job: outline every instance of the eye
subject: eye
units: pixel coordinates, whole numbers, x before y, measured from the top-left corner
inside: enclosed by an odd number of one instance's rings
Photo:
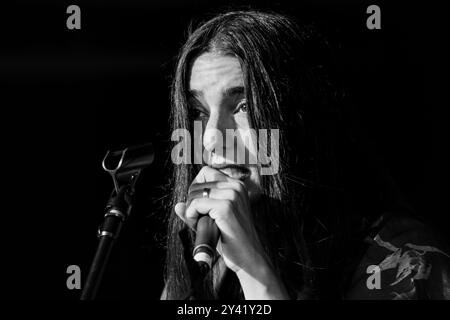
[[[235,114],[236,113],[240,111],[244,112],[248,112],[248,109],[247,102],[244,98],[244,100],[240,101],[237,106],[235,110]]]
[[[197,108],[192,108],[190,112],[191,117],[194,119],[198,119],[208,117],[208,115],[203,109]]]
[[[194,100],[195,101],[190,101],[188,110],[190,118],[195,120],[196,119],[204,119],[209,117],[209,115],[208,113],[198,101]]]

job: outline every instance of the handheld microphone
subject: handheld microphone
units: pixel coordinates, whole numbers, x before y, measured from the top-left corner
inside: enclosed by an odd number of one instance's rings
[[[216,249],[220,234],[219,230],[213,219],[206,215],[204,215],[199,218],[197,222],[197,226],[195,244],[193,252],[193,256],[194,260],[198,262],[201,268],[205,268],[208,272],[211,268],[214,260]]]

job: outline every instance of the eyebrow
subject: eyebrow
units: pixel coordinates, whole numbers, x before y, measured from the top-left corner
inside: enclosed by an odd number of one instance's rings
[[[239,86],[235,87],[228,88],[222,93],[226,96],[229,97],[237,95],[241,95],[245,93],[245,88],[242,86]]]
[[[241,95],[245,93],[245,88],[242,86],[235,86],[237,87],[232,87],[228,88],[223,91],[223,95],[227,97],[233,97],[231,96]],[[197,98],[201,96],[202,96],[202,92],[198,90],[188,90],[188,93],[189,97]]]
[[[188,98],[197,98],[201,96],[201,94],[202,96],[201,91],[195,90],[188,90]]]

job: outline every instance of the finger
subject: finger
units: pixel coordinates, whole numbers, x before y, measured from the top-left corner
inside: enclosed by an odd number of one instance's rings
[[[224,188],[228,187],[228,181],[214,181],[210,182],[206,182],[202,183],[195,182],[191,184],[188,190],[188,193],[195,191],[203,190],[205,188],[210,188],[208,189],[217,188]]]
[[[203,166],[195,178],[193,182],[196,183],[201,183],[215,181],[226,181],[227,176],[218,170],[215,169],[208,166]]]
[[[228,233],[232,231],[230,228],[230,223],[235,217],[233,213],[234,209],[232,202],[227,200],[221,200],[209,198],[195,198],[186,210],[186,218],[189,223],[194,221],[196,223],[200,214],[208,214],[211,218],[215,220],[219,228],[220,229]]]
[[[188,192],[202,190],[205,188],[217,188],[221,189],[230,188],[234,189],[239,192],[245,192],[247,191],[245,185],[242,181],[225,176],[226,177],[226,181],[220,180],[221,181],[216,181],[200,183],[196,182],[192,183],[190,187],[189,188]]]
[[[235,190],[234,190],[230,188],[228,189],[210,189],[209,193],[208,194],[208,198],[210,198],[220,200],[240,201],[240,197]],[[203,192],[205,192],[202,190],[197,190],[199,191],[194,191],[189,194],[187,200],[189,204],[193,199],[200,198],[204,198]]]
[[[248,203],[248,193],[246,187],[240,183],[236,181],[232,181],[222,182],[224,181],[206,183],[202,184],[197,184],[190,189],[187,200],[188,206],[192,200],[196,198],[204,197],[204,189],[207,188],[209,189],[208,197],[216,199],[223,200],[237,201],[239,207],[240,207]]]
[[[182,220],[187,224],[186,214],[186,210],[187,206],[186,203],[182,202],[180,202],[175,205],[174,210],[178,217]]]
[[[194,230],[196,230],[196,227],[198,219],[200,214],[199,213],[195,208],[195,205],[193,205],[196,200],[194,198],[192,201],[188,201],[188,204],[185,211],[185,221],[188,226]],[[204,213],[207,214],[208,212]]]

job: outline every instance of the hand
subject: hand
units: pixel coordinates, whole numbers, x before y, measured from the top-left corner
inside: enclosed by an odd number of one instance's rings
[[[187,203],[178,203],[175,208],[175,211],[180,218],[188,224],[194,231],[200,214],[208,214],[215,222],[220,231],[221,235],[218,245],[218,251],[222,255],[227,266],[235,272],[263,259],[264,253],[253,223],[247,191],[242,181],[231,178],[219,171],[210,167],[204,166],[200,171],[190,187],[188,196]],[[203,198],[203,192],[204,188],[210,188],[209,198]]]
[[[200,171],[190,187],[187,203],[178,203],[175,207],[176,214],[195,231],[199,215],[208,214],[215,222],[221,234],[217,249],[222,256],[227,267],[237,274],[247,299],[288,298],[285,289],[275,274],[261,244],[254,225],[247,191],[243,182],[239,180],[231,178],[219,171],[210,167],[204,166]],[[202,197],[204,188],[210,188],[209,198]]]

